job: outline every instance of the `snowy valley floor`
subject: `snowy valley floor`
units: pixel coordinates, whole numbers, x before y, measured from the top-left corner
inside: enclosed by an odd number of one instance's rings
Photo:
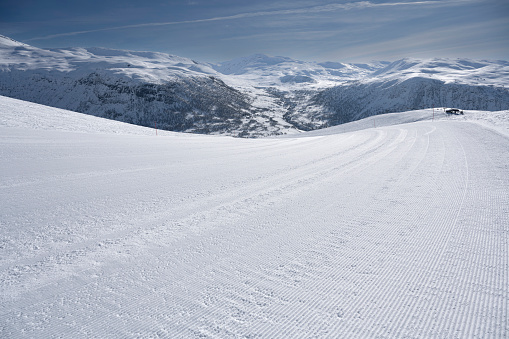
[[[10,338],[356,338],[505,338],[509,332],[509,136],[461,119],[447,119],[422,121],[339,133],[339,128],[294,137],[250,140],[171,133],[137,127],[1,97],[0,108],[0,338]]]

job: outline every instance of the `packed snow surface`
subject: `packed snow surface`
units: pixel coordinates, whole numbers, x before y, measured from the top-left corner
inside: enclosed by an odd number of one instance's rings
[[[248,139],[180,134],[144,128],[0,97],[0,331],[0,338],[316,338],[504,338],[509,332],[509,140],[505,127],[493,129],[508,113],[490,116],[491,112],[466,112],[464,117],[432,116],[432,110],[401,113],[286,138]]]

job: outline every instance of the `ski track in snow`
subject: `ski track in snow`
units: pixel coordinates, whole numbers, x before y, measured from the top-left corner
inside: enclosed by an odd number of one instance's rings
[[[173,133],[155,137],[150,130],[112,123],[111,130],[93,133],[94,117],[84,117],[88,130],[62,131],[46,125],[40,127],[4,118],[0,124],[0,199],[0,338],[312,338],[505,338],[509,332],[509,170],[507,137],[475,124],[459,121],[426,121],[320,136],[249,140],[220,137],[178,135]]]

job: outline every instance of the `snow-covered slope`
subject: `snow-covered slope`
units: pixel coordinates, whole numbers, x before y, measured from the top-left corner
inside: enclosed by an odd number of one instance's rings
[[[371,119],[287,138],[249,139],[170,133],[156,136],[153,130],[0,97],[0,305],[0,338],[280,338],[284,337],[383,338],[504,338],[509,328],[509,204],[508,137],[464,120],[482,112],[466,112],[465,116],[433,121],[429,110],[376,117],[388,125],[406,121],[413,115],[418,122],[370,128]],[[341,133],[338,128],[368,123],[358,131]]]
[[[368,64],[346,64],[338,62],[307,62],[259,54],[214,65],[162,53],[126,51],[97,48],[78,48],[43,50],[0,36],[0,94],[34,102],[145,126],[157,126],[166,130],[251,137],[297,133],[301,130],[311,130],[335,125],[382,113],[446,106],[475,110],[509,110],[509,62],[436,59],[430,60],[403,59],[393,63],[375,62]]]

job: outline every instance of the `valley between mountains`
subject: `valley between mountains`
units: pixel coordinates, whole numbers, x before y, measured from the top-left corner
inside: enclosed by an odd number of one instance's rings
[[[380,114],[436,107],[456,107],[470,110],[497,111],[509,109],[509,62],[460,59],[439,59],[421,60],[408,58],[392,62],[381,61],[362,64],[348,64],[337,62],[307,62],[258,54],[217,64],[213,64],[161,53],[117,50],[97,48],[40,49],[0,36],[0,95],[148,127],[173,131],[243,137],[259,137],[292,134],[329,127]]]

